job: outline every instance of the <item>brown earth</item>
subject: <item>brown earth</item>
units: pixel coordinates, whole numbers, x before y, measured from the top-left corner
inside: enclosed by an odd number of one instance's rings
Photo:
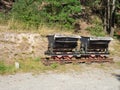
[[[0,36],[0,60],[10,60],[20,58],[35,57],[39,57],[44,56],[44,51],[47,50],[47,40],[46,38],[41,36],[40,34],[34,33],[18,33],[4,32],[2,33],[1,31]]]

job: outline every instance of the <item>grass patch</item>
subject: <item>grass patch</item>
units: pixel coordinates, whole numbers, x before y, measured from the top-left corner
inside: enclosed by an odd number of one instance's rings
[[[111,55],[114,56],[120,56],[120,42],[118,40],[114,40],[111,44],[110,48],[111,46],[112,48],[112,50],[110,50]]]
[[[89,27],[85,30],[88,30],[92,35],[97,36],[105,36],[105,34],[103,30],[103,27],[100,25],[94,25],[96,26]]]
[[[13,64],[11,65],[5,64],[5,62],[1,61],[0,62],[0,74],[3,74],[1,75],[6,74],[13,74],[17,71],[16,70]]]
[[[53,68],[54,69],[58,67],[58,64],[56,63],[54,63],[50,65],[52,69]]]
[[[120,62],[117,62],[115,63],[117,67],[118,66],[120,69]]]
[[[49,70],[49,68],[45,66],[40,62],[40,58],[38,57],[36,58],[27,58],[23,60],[24,59],[22,59],[18,61],[20,65],[20,67],[19,71],[22,72],[46,72],[44,71]]]
[[[95,16],[93,16],[90,22],[91,22],[92,26],[88,27],[86,30],[90,32],[91,35],[98,36],[105,36],[106,34],[103,29],[103,25],[101,19],[99,17]]]
[[[58,72],[65,72],[73,70],[74,71],[79,71],[80,69],[80,65],[69,64],[61,65],[57,63],[54,63],[49,66],[46,66],[41,63],[41,59],[38,57],[34,58],[29,58],[22,60],[22,59],[18,61],[20,63],[20,67],[19,71],[22,72],[30,72],[39,73],[44,72],[51,71],[55,72],[53,71]]]
[[[16,61],[19,63],[19,69],[16,69],[14,64],[8,65],[1,61],[0,64],[0,73],[1,75],[8,74],[22,73],[31,72],[34,74],[44,73],[50,71],[59,73],[74,72],[82,72],[92,69],[90,68],[96,69],[94,68],[98,69],[109,70],[112,68],[120,68],[120,62],[114,63],[116,64],[111,64],[106,63],[104,64],[102,63],[100,64],[101,63],[97,64],[99,63],[89,65],[85,64],[67,64],[61,65],[57,63],[54,63],[49,66],[46,66],[41,63],[41,61],[40,57],[35,57],[37,58],[32,58],[20,59]]]
[[[0,28],[1,26],[0,31],[3,32],[9,32],[24,33],[29,33],[27,32],[32,33],[38,33],[42,36],[45,36],[49,34],[57,34],[55,33],[64,34],[68,34],[66,35],[70,34],[70,35],[74,33],[74,30],[72,29],[61,28],[56,26],[49,26],[45,24],[41,24],[37,27],[39,28],[29,27],[24,24],[24,22],[17,21],[10,19],[12,20],[9,20],[6,24],[2,25],[0,24],[1,25]]]
[[[20,59],[16,61],[19,63],[19,69],[17,69],[16,70],[15,65],[14,63],[10,65],[5,64],[5,62],[0,62],[0,74],[4,75],[7,74],[12,74],[24,72],[32,72],[33,74],[44,73],[49,71],[56,72],[63,72],[76,71],[80,71],[81,69],[80,70],[80,65],[69,64],[61,65],[57,64],[59,63],[54,63],[49,66],[46,66],[41,63],[41,58],[39,57],[35,57],[37,58],[32,58]]]

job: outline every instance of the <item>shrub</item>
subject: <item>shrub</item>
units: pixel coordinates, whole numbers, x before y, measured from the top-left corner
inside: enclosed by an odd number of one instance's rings
[[[75,14],[80,12],[81,10],[80,5],[80,1],[78,0],[59,0],[61,1],[55,0],[43,0],[45,1],[41,0],[17,0],[14,4],[11,12],[12,18],[15,18],[15,20],[19,20],[27,24],[25,25],[30,28],[30,27],[34,27],[38,28],[41,23],[45,23],[50,25],[50,26],[54,24],[56,25],[60,25],[62,27],[71,28],[73,23],[75,20],[75,18],[70,17],[71,14]]]

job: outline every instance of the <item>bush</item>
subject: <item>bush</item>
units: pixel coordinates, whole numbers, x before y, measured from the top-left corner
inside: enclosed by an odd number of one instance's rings
[[[81,10],[80,5],[80,1],[78,0],[59,0],[61,1],[55,0],[43,0],[45,1],[41,0],[17,0],[14,4],[11,12],[12,18],[16,18],[13,20],[19,20],[27,24],[25,25],[30,28],[30,27],[34,27],[38,28],[41,23],[45,24],[45,23],[51,26],[51,25],[56,24],[53,26],[58,25],[61,27],[72,28],[72,25],[75,20],[75,18],[70,17],[71,14],[75,14],[80,12]]]
[[[13,18],[14,18],[23,22],[26,23],[27,28],[28,27],[34,27],[38,28],[39,25],[41,21],[40,17],[41,18],[39,14],[40,14],[38,10],[37,11],[37,6],[34,2],[34,0],[17,0],[13,6],[11,13],[12,17]]]

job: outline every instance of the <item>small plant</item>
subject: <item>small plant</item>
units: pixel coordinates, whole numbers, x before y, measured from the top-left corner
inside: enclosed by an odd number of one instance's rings
[[[41,60],[40,57],[36,57],[34,60],[38,62],[39,61]]]
[[[16,72],[15,69],[14,65],[7,65],[2,61],[0,61],[0,74],[9,74],[7,73],[11,74]]]
[[[51,68],[55,69],[56,67],[57,69],[58,65],[57,63],[53,63],[52,65],[51,63]]]
[[[6,73],[5,72],[7,68],[2,61],[1,63],[0,61],[0,74]]]

